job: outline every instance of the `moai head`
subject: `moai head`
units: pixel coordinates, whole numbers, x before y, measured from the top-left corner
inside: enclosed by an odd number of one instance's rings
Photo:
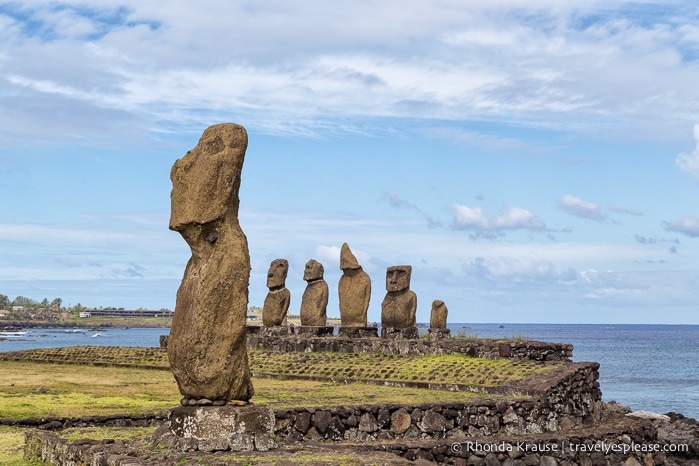
[[[412,268],[411,266],[392,266],[387,268],[386,281],[386,288],[388,292],[395,292],[404,290],[409,288]]]
[[[324,269],[323,265],[319,262],[315,260],[311,259],[306,264],[303,279],[308,282],[324,278],[323,277]]]
[[[340,269],[344,270],[351,269],[349,270],[359,269],[360,267],[356,258],[350,249],[347,243],[343,243],[341,248],[340,263]]]
[[[271,263],[267,276],[267,287],[271,289],[274,288],[284,287],[288,271],[288,261],[284,259],[274,259]]]

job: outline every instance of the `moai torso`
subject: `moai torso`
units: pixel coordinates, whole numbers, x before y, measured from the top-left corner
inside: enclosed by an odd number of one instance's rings
[[[417,296],[413,291],[409,289],[412,266],[394,266],[387,269],[386,284],[387,293],[382,303],[382,327],[405,328],[416,327]]]
[[[285,282],[288,272],[288,261],[284,259],[275,259],[270,265],[267,277],[267,285],[269,292],[264,302],[262,314],[264,326],[281,326],[286,316],[290,302],[290,292],[285,286]]]
[[[341,321],[343,327],[365,327],[367,324],[367,314],[371,293],[371,281],[369,275],[364,272],[346,243],[344,243],[341,250],[340,267],[343,271],[343,275],[340,279],[338,286],[339,302]]]
[[[304,280],[308,283],[303,295],[300,312],[301,325],[306,326],[325,326],[327,320],[326,311],[328,300],[328,286],[323,277],[324,269],[321,263],[311,259],[306,265],[304,276]]]

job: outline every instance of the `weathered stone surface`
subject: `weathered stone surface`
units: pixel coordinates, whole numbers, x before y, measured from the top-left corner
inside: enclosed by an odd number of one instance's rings
[[[344,326],[338,328],[338,336],[344,337],[355,338],[370,338],[378,336],[378,327],[350,327]]]
[[[306,265],[304,275],[304,280],[307,281],[307,286],[302,297],[300,312],[301,325],[306,326],[322,327],[326,325],[327,320],[326,311],[329,293],[327,284],[323,278],[324,268],[320,262],[311,259]]]
[[[193,440],[197,450],[205,451],[229,450],[238,451],[245,451],[257,449],[266,450],[275,447],[270,441],[274,432],[275,422],[274,412],[267,406],[245,405],[247,406],[193,407],[179,407],[170,411],[169,418],[169,432],[162,433],[154,440],[173,443],[173,438],[176,445],[191,445]]]
[[[247,133],[243,127],[235,124],[220,124],[207,128],[196,147],[174,163],[170,176],[172,181],[170,229],[179,232],[190,247],[192,255],[186,267],[183,279],[177,294],[176,307],[167,346],[171,367],[181,393],[187,398],[217,400],[247,400],[254,394],[247,360],[245,324],[247,311],[250,262],[247,241],[238,221],[240,179],[247,143]]]
[[[339,304],[342,327],[366,327],[367,323],[367,314],[371,293],[371,282],[370,278],[358,263],[356,258],[346,242],[341,247],[340,268],[344,271],[338,285]]]
[[[412,267],[410,266],[392,266],[387,269],[386,282],[387,293],[382,303],[382,327],[404,328],[416,327],[417,296],[413,291],[409,289]]]
[[[450,338],[450,329],[446,328],[428,328],[428,339],[431,341],[441,340]]]
[[[419,339],[419,332],[417,327],[398,328],[392,327],[382,327],[381,332],[381,338],[386,339],[400,340],[403,339]]]
[[[409,413],[405,409],[401,408],[393,413],[391,416],[391,431],[397,435],[401,435],[405,433],[411,425],[412,420]]]
[[[434,300],[432,304],[430,323],[430,329],[447,329],[447,320],[448,310],[444,302],[440,300]]]
[[[285,286],[285,282],[288,272],[288,261],[284,259],[276,259],[271,262],[267,277],[267,285],[269,292],[264,302],[262,314],[264,326],[279,326],[284,323],[290,302],[290,292]]]

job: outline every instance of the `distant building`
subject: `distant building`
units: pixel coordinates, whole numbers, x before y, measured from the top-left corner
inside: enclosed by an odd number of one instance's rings
[[[12,311],[21,311],[23,310],[23,306],[12,306]]]
[[[79,315],[80,318],[90,318],[92,316],[91,312],[87,312],[83,311],[84,312],[80,312]]]

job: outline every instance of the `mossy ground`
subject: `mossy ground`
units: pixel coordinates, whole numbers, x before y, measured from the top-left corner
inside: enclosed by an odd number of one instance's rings
[[[458,384],[477,387],[494,387],[520,380],[528,376],[553,370],[559,365],[545,364],[532,361],[517,361],[504,359],[492,360],[479,359],[457,354],[428,356],[340,353],[281,353],[259,350],[248,351],[251,372],[256,373],[283,376],[336,379],[350,379],[362,381],[428,382],[438,384]],[[158,348],[102,347],[80,346],[76,347],[41,349],[7,353],[0,358],[18,357],[24,360],[54,362],[67,362],[81,364],[120,365],[168,369],[167,352]]]

